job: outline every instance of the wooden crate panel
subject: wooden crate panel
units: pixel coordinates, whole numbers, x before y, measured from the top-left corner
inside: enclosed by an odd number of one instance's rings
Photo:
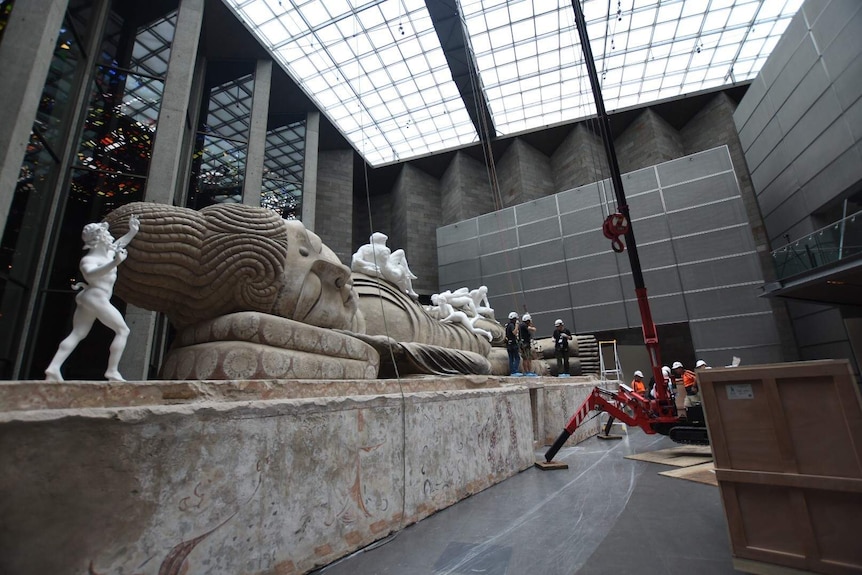
[[[716,472],[729,529],[733,556],[760,564],[780,566],[809,572],[833,574],[862,573],[862,545],[858,529],[862,516],[862,400],[848,362],[830,360],[704,370],[699,375]]]

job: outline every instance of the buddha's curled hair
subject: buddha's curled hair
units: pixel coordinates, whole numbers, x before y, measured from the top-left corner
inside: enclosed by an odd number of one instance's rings
[[[118,237],[127,232],[130,214],[136,214],[140,220],[140,230],[128,247],[128,257],[121,268],[114,292],[127,302],[146,309],[164,312],[178,328],[236,311],[258,311],[271,314],[284,276],[288,237],[284,220],[275,211],[238,204],[218,204],[198,211],[161,204],[137,202],[125,205],[110,213],[106,218],[112,234]]]

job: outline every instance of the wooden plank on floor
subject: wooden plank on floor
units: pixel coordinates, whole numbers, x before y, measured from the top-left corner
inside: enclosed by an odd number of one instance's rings
[[[535,466],[543,470],[549,470],[568,469],[568,464],[563,462],[553,460],[549,462],[547,461],[536,461]]]

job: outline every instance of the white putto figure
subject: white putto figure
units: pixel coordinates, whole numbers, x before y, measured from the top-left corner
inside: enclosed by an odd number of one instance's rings
[[[494,310],[490,306],[487,294],[488,294],[488,287],[483,285],[478,288],[470,291],[470,295],[474,303],[474,307],[479,315],[481,315],[492,320],[494,319]]]
[[[87,224],[83,229],[82,237],[87,254],[81,259],[79,266],[85,282],[76,283],[72,288],[81,291],[76,297],[76,308],[73,318],[73,331],[61,342],[55,355],[45,372],[47,381],[63,381],[60,368],[75,348],[89,333],[96,318],[116,333],[111,344],[106,376],[110,381],[125,381],[117,369],[130,331],[121,313],[110,302],[117,276],[117,268],[127,257],[126,247],[138,232],[140,224],[137,216],[131,215],[129,223],[129,231],[116,242],[108,230],[108,224],[104,222]]]
[[[412,289],[412,280],[418,279],[410,270],[407,262],[406,254],[402,248],[392,251],[386,246],[388,236],[379,232],[374,232],[370,237],[370,243],[360,247],[352,258],[351,267],[352,271],[384,279],[398,286],[401,290],[412,298],[417,300],[418,294]]]
[[[456,310],[464,312],[467,316],[473,318],[479,315],[470,291],[467,287],[457,288],[454,292],[447,290],[437,295],[443,298],[450,306]]]
[[[385,244],[388,238],[385,234],[378,232],[374,232],[370,237],[370,243],[360,247],[352,257],[351,268],[352,271],[362,273],[374,277],[382,277],[382,269],[389,258],[391,251]]]
[[[492,335],[489,331],[476,327],[476,322],[480,316],[476,315],[472,317],[468,316],[464,311],[454,309],[450,298],[457,299],[458,295],[453,298],[452,292],[448,291],[438,294],[433,294],[431,297],[432,303],[438,308],[439,320],[444,323],[461,323],[474,333],[486,337],[490,342],[492,339]]]

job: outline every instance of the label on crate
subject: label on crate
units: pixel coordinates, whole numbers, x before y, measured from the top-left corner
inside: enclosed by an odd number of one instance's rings
[[[751,384],[728,384],[726,387],[727,397],[729,400],[746,399],[753,399],[754,396]]]

